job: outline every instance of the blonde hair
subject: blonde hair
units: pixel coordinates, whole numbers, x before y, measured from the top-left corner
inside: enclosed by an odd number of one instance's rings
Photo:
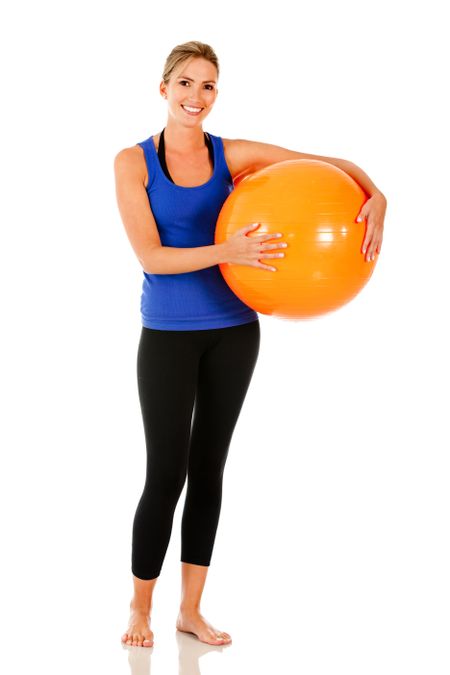
[[[185,61],[192,57],[203,58],[211,62],[217,68],[217,77],[219,77],[219,65],[217,56],[210,45],[197,41],[189,41],[173,48],[166,60],[163,71],[162,78],[165,84],[167,84],[174,70]]]

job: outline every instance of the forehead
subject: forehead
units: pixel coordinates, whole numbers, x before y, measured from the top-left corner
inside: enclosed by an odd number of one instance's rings
[[[184,77],[193,81],[200,81],[204,83],[209,82],[217,82],[217,71],[215,66],[208,60],[198,57],[194,57],[182,63],[175,71],[174,74],[176,78]]]

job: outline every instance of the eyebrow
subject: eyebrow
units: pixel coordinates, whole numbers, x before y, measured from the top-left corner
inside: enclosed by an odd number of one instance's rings
[[[193,79],[183,75],[182,75],[177,78],[178,79],[184,79],[189,80],[193,82],[194,81]],[[203,83],[216,83],[216,81],[214,80],[206,80],[208,81],[203,81]]]

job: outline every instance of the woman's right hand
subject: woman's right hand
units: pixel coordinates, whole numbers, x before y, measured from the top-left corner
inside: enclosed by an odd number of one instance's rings
[[[235,264],[252,266],[276,272],[277,268],[258,262],[263,258],[279,258],[284,257],[284,253],[277,252],[271,253],[263,253],[263,251],[277,249],[281,247],[285,248],[288,245],[284,242],[268,244],[262,243],[268,240],[281,237],[283,233],[277,233],[273,234],[269,233],[248,237],[247,233],[255,229],[260,223],[253,223],[238,230],[225,242],[226,258],[226,262]]]

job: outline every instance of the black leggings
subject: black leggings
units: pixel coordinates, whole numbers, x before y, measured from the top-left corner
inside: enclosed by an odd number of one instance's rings
[[[187,475],[188,481],[181,528],[181,562],[209,566],[221,509],[223,472],[232,435],[256,365],[260,343],[260,325],[257,321],[224,328],[182,331],[160,330],[142,327],[137,359],[138,388],[144,427],[147,455],[146,482],[134,517],[132,540],[132,574],[140,579],[149,580],[159,576],[170,538],[174,512]]]

